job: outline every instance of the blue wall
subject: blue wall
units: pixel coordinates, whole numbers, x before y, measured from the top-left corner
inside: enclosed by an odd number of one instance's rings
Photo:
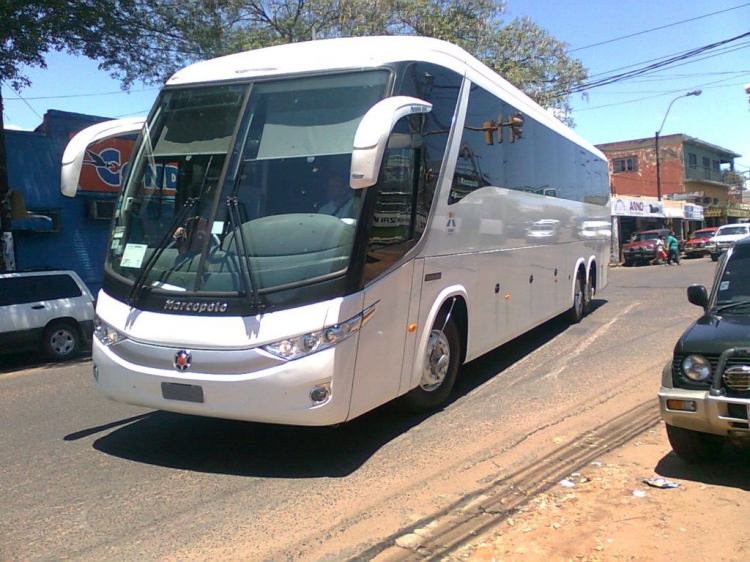
[[[40,209],[51,209],[59,214],[59,232],[49,231],[49,221],[35,218],[12,222],[17,269],[48,267],[71,269],[78,273],[95,295],[101,286],[110,221],[87,218],[87,199],[113,199],[115,195],[102,193],[80,193],[74,198],[62,196],[60,189],[61,159],[69,138],[82,129],[108,118],[52,110],[45,114],[44,123],[33,132],[5,130],[10,190],[22,193],[26,208],[31,212]]]

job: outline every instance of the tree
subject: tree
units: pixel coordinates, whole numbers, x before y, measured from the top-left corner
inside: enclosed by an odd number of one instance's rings
[[[23,74],[23,68],[31,66],[45,67],[45,55],[51,50],[67,50],[73,53],[82,53],[91,57],[97,57],[103,36],[108,40],[125,39],[118,25],[122,14],[132,14],[135,4],[129,0],[4,0],[0,5],[0,80],[18,90],[29,84],[28,78]],[[14,269],[13,245],[9,199],[10,189],[8,182],[2,95],[0,91],[0,233],[2,237],[0,256],[0,272]]]
[[[175,71],[191,62],[270,45],[333,37],[372,35],[418,35],[439,38],[461,46],[528,94],[543,106],[556,110],[557,117],[569,122],[570,108],[568,102],[572,87],[580,85],[587,76],[581,63],[565,55],[565,46],[527,19],[516,20],[505,26],[502,21],[504,2],[496,0],[35,0],[4,0],[0,5],[0,79],[18,90],[29,83],[22,72],[25,66],[45,66],[45,55],[51,50],[65,50],[95,59],[127,88],[138,80],[146,84],[161,84]],[[9,268],[6,237],[12,245],[8,199],[9,192],[0,96],[0,229],[4,238],[0,272]]]
[[[161,83],[186,63],[271,45],[334,37],[373,35],[417,35],[439,38],[461,46],[528,94],[542,106],[554,109],[559,118],[570,123],[570,109],[568,101],[572,87],[582,84],[588,75],[581,62],[566,55],[566,45],[555,39],[528,19],[517,19],[506,25],[502,21],[504,3],[493,0],[195,0],[188,2],[169,0],[143,9],[143,20],[135,25],[152,27],[150,33],[137,29],[127,34],[132,38],[128,45],[108,42],[108,51],[102,54],[102,66],[128,85],[137,80],[149,83]]]

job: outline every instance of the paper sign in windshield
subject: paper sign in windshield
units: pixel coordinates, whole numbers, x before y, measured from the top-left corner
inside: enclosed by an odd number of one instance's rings
[[[145,244],[127,244],[121,260],[121,267],[140,268],[141,266],[148,246]]]

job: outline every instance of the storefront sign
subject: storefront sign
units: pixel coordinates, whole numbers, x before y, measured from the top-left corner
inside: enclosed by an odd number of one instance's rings
[[[662,201],[653,201],[637,199],[621,198],[616,198],[612,200],[612,215],[619,216],[650,217],[664,217],[664,211]]]
[[[694,192],[679,193],[675,193],[666,195],[665,198],[675,201],[692,201],[696,200],[705,196],[705,191],[692,191]]]
[[[739,208],[735,208],[729,207],[727,210],[727,216],[732,217],[746,218],[750,217],[750,210]]]
[[[684,220],[700,221],[704,220],[704,209],[702,206],[698,205],[685,204],[684,209]]]

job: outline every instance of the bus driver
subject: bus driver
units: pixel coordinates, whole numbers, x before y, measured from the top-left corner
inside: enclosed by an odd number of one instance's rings
[[[358,211],[358,201],[354,196],[354,190],[349,187],[342,176],[337,174],[333,174],[328,178],[327,189],[327,195],[329,200],[319,208],[318,213],[322,214],[326,214],[340,218],[356,218]]]

